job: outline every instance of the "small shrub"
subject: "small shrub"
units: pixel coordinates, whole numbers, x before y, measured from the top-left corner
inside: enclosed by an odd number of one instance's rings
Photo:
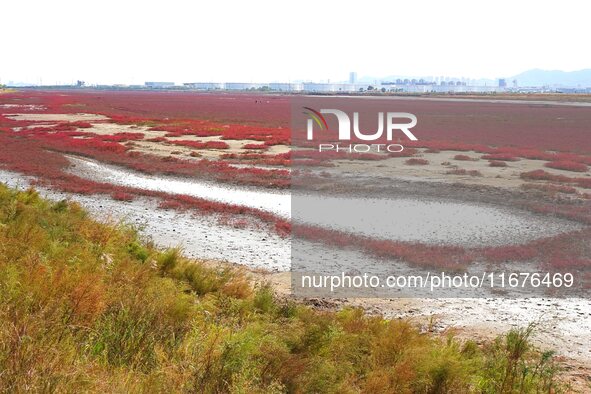
[[[489,163],[489,166],[492,167],[506,167],[508,166],[506,162],[504,161],[495,160],[491,160]]]
[[[146,140],[146,141],[153,142],[168,142],[168,139],[164,137],[154,137]]]
[[[457,154],[459,155],[455,155],[453,159],[459,161],[474,161],[478,160],[477,158],[473,158],[467,155],[461,154]]]
[[[91,123],[82,121],[77,121],[75,122],[71,122],[70,125],[80,128],[92,128],[93,126]]]
[[[145,262],[149,256],[149,251],[146,247],[136,240],[129,242],[127,249],[130,254],[135,258],[136,258],[142,262]]]
[[[486,347],[484,353],[488,355],[485,360],[483,378],[479,383],[480,391],[488,393],[514,393],[545,392],[549,393],[562,392],[561,386],[553,379],[547,379],[556,375],[560,367],[554,362],[553,352],[537,352],[533,349],[530,338],[535,326],[531,325],[526,328],[510,330],[504,337],[497,338],[493,344]]]
[[[257,289],[254,296],[254,304],[255,308],[265,313],[269,313],[277,308],[275,301],[274,293],[272,289],[269,284],[265,284]]]
[[[429,161],[425,159],[417,158],[410,158],[405,161],[405,164],[410,165],[428,165],[429,163]]]
[[[180,259],[180,250],[176,248],[171,248],[160,254],[157,259],[157,263],[159,268],[161,272],[165,273],[170,272],[175,269]]]

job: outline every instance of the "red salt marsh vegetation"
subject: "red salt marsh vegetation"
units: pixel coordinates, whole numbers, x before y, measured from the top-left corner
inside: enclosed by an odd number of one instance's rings
[[[289,97],[285,96],[242,94],[218,94],[179,92],[140,92],[76,91],[58,92],[28,91],[2,95],[4,100],[39,106],[39,110],[28,111],[43,113],[76,113],[83,112],[101,114],[120,124],[149,126],[154,130],[166,132],[161,138],[189,136],[202,137],[218,136],[222,140],[249,140],[260,141],[260,146],[249,141],[244,149],[257,149],[280,144],[288,145],[290,141],[289,118]],[[447,150],[456,151],[473,151],[486,154],[492,160],[514,160],[522,158],[550,161],[570,161],[586,164],[591,163],[588,153],[591,149],[586,126],[591,121],[587,108],[571,107],[518,105],[501,103],[463,103],[459,105],[449,102],[407,100],[393,100],[391,105],[397,109],[415,113],[420,120],[415,129],[420,141],[405,143],[405,148],[420,147],[427,148],[427,153]],[[154,142],[166,142],[156,137],[148,140]],[[374,158],[367,155],[366,160]]]
[[[0,109],[0,138],[3,145],[10,148],[0,153],[0,161],[4,168],[39,177],[42,183],[67,191],[78,193],[103,193],[126,202],[138,196],[155,196],[162,199],[161,207],[247,215],[268,224],[283,235],[290,231],[290,223],[264,212],[207,201],[192,197],[169,195],[95,182],[77,177],[65,171],[69,164],[61,153],[76,154],[150,174],[196,177],[227,183],[286,189],[290,183],[289,171],[259,166],[291,166],[331,167],[351,157],[347,152],[300,150],[278,153],[270,148],[289,145],[291,140],[289,125],[289,98],[284,96],[241,94],[203,94],[183,92],[118,92],[81,90],[60,92],[24,91],[2,95],[3,102],[38,106],[21,112],[32,114],[86,113],[104,115],[107,119],[94,122],[78,121],[53,123],[48,121],[14,120],[7,117],[16,109]],[[404,142],[404,152],[386,154],[360,153],[354,158],[371,162],[400,158],[412,167],[422,168],[430,165],[429,156],[452,151],[451,158],[470,164],[478,158],[460,152],[474,152],[489,162],[492,168],[506,166],[506,162],[537,160],[549,168],[573,172],[591,165],[591,144],[587,129],[591,116],[587,108],[483,103],[462,103],[410,100],[393,100],[391,105],[398,110],[415,113],[419,119],[416,131],[419,141]],[[538,169],[521,173],[522,180],[554,183],[525,186],[524,190],[585,196],[581,193],[572,193],[572,187],[591,188],[591,178],[566,176]],[[591,218],[587,205],[559,205],[544,203],[531,203],[527,209],[588,223]],[[141,142],[178,149],[186,148],[190,151],[184,158],[141,150],[134,144]],[[444,175],[466,175],[482,179],[482,172],[474,168],[443,170]],[[96,123],[118,125],[127,130],[106,134],[95,132]],[[427,246],[420,258],[402,254],[411,261],[422,265],[429,259],[438,260]],[[466,261],[453,254],[441,253],[449,264]],[[242,142],[241,151],[231,150],[230,143]],[[202,156],[216,150],[222,151],[214,158]],[[515,259],[526,254],[510,249],[505,255],[516,252]],[[567,255],[563,258],[584,258],[584,255]]]
[[[415,129],[420,141],[435,140],[445,143],[467,144],[485,146],[508,147],[588,154],[591,150],[587,127],[591,120],[588,108],[550,105],[538,106],[506,103],[468,102],[461,103],[421,100],[407,100],[395,99],[389,105],[397,110],[416,114],[419,120]],[[41,105],[47,109],[27,112],[76,113],[84,112],[102,114],[119,122],[140,123],[168,123],[172,120],[204,120],[228,124],[289,129],[289,96],[277,95],[198,93],[190,92],[78,91],[29,91],[4,94],[1,99],[15,103]]]
[[[584,188],[591,188],[591,178],[573,177],[552,174],[540,169],[520,174],[521,178],[528,180],[533,180],[548,181],[560,183],[574,184],[575,185]]]

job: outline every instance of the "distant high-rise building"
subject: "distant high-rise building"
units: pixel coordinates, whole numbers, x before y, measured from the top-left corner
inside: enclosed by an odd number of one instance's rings
[[[349,77],[349,83],[353,84],[357,82],[357,72],[350,72]]]
[[[498,80],[498,86],[503,88],[507,86],[507,84],[506,79],[502,78]]]
[[[175,83],[173,82],[145,82],[145,86],[151,88],[170,88],[175,86]]]

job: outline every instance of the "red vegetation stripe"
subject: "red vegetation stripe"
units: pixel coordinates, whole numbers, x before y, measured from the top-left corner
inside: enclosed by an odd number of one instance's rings
[[[579,177],[575,178],[562,175],[558,175],[552,174],[540,169],[528,172],[523,173],[519,174],[522,179],[531,180],[548,181],[560,183],[564,183],[573,184],[580,187],[585,188],[591,189],[591,178],[585,178]]]
[[[379,257],[397,259],[422,268],[433,268],[459,271],[465,269],[467,265],[477,261],[495,263],[511,261],[524,261],[535,260],[550,264],[552,260],[559,259],[563,261],[585,259],[581,256],[582,251],[577,246],[585,243],[591,236],[591,229],[585,229],[533,241],[526,244],[476,248],[465,248],[458,246],[443,246],[387,240],[378,240],[335,230],[303,225],[292,225],[292,236],[316,242],[321,241],[329,245],[339,247],[351,247],[363,250]]]
[[[553,161],[545,164],[545,167],[569,171],[578,172],[586,172],[588,169],[587,165],[585,164],[572,161]]]
[[[560,192],[560,193],[571,194],[576,194],[577,190],[573,187],[561,185],[545,184],[535,184],[527,183],[520,186],[524,189],[529,190],[538,190],[552,194]]]
[[[494,153],[496,154],[492,154],[484,155],[483,154],[482,159],[486,160],[505,161],[517,161],[520,159],[519,158],[507,153]]]

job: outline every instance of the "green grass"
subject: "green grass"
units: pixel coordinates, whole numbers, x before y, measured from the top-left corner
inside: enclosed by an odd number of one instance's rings
[[[255,285],[239,270],[213,267],[184,258],[177,249],[161,251],[140,239],[134,229],[122,224],[95,222],[76,204],[43,200],[33,191],[17,192],[0,185],[0,392],[77,392],[332,393],[532,393],[561,392],[552,353],[540,353],[529,344],[530,329],[516,330],[483,347],[470,342],[424,334],[408,321],[365,316],[361,310],[348,309],[338,312],[321,312],[293,302],[279,301],[267,285]]]

